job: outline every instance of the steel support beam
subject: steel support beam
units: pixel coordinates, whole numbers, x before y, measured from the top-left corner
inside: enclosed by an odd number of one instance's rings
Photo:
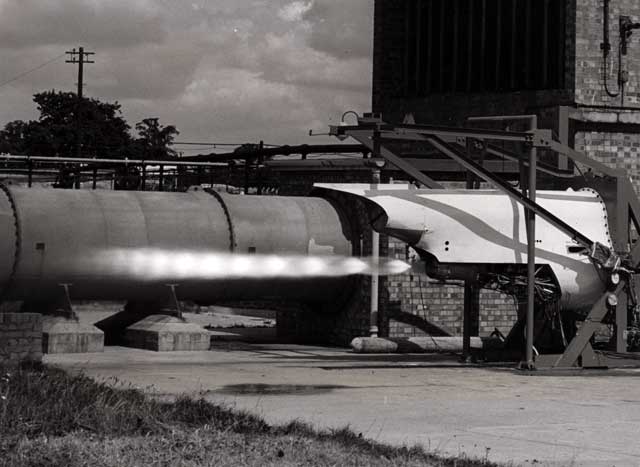
[[[498,147],[491,145],[487,145],[487,153],[499,157],[509,160],[520,162],[522,162],[525,167],[529,167],[529,161],[519,155]],[[537,166],[538,171],[560,178],[566,178],[568,179],[575,178],[575,174],[571,171],[567,170],[560,170],[548,164],[538,161]]]
[[[470,138],[528,143],[533,143],[535,134],[528,132],[514,132],[472,128],[459,128],[412,124],[404,124],[392,125],[379,121],[372,122],[368,121],[360,125],[350,126],[330,126],[330,135],[341,137],[348,136],[352,136],[356,132],[366,132],[370,135],[373,130],[380,131],[382,138],[402,137],[404,135],[407,137],[401,139],[420,141],[420,135],[436,136],[446,139],[447,137],[454,138]],[[541,132],[539,135],[539,140],[545,135]]]
[[[348,135],[354,138],[373,152],[374,149],[379,150],[380,156],[412,177],[417,181],[429,188],[436,189],[442,189],[444,187],[417,169],[410,163],[407,162],[402,158],[396,155],[381,144],[377,147],[370,130],[351,131]]]
[[[539,147],[545,147],[554,151],[559,154],[567,156],[577,162],[579,162],[606,175],[613,176],[619,176],[623,175],[623,172],[619,170],[610,168],[604,164],[594,160],[582,153],[555,141],[542,137],[535,144]]]

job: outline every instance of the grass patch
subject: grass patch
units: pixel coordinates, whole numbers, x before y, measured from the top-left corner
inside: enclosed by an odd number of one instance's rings
[[[70,375],[61,370],[44,366],[30,366],[18,368],[0,368],[0,466],[127,466],[160,465],[183,466],[234,465],[260,466],[265,465],[356,465],[389,466],[401,465],[466,466],[494,466],[487,461],[462,458],[448,459],[437,457],[419,448],[397,448],[364,439],[349,430],[318,431],[303,423],[295,422],[280,426],[271,426],[256,416],[210,403],[205,400],[182,397],[173,402],[159,401],[134,388],[115,388],[81,375]]]

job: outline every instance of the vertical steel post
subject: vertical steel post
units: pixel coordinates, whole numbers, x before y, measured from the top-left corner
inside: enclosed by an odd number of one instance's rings
[[[94,167],[92,171],[92,188],[94,191],[97,187],[97,167],[94,166]]]
[[[244,193],[246,196],[249,192],[249,157],[245,158],[244,169]]]
[[[33,167],[33,163],[31,159],[28,159],[27,165],[28,169],[28,187],[31,188],[32,186]]]
[[[146,164],[143,163],[142,168],[141,190],[141,191],[145,191],[146,185],[147,172],[146,169]]]
[[[160,165],[159,170],[159,191],[161,191],[162,193],[164,186],[164,165]]]
[[[525,210],[527,221],[527,300],[526,327],[526,337],[525,360],[524,364],[527,369],[533,369],[535,364],[533,358],[535,302],[535,250],[536,246],[535,231],[535,213],[530,210]],[[536,201],[537,150],[533,145],[529,149],[529,172],[528,197],[532,202]],[[537,118],[532,116],[530,124],[530,128],[533,132],[537,127]]]
[[[629,199],[635,195],[627,180],[626,174],[621,174],[616,177],[616,185],[615,234],[613,240],[614,251],[619,254],[623,255],[629,252],[631,243],[629,224],[630,219],[629,212],[630,204]],[[616,352],[623,353],[627,352],[627,347],[626,332],[628,325],[628,294],[624,292],[618,295],[618,302],[615,308],[615,331],[614,335]],[[629,281],[634,281],[634,275],[630,275]],[[627,284],[632,287],[638,284]]]
[[[463,347],[461,360],[464,362],[470,362],[472,358],[471,355],[471,336],[474,335],[474,326],[472,322],[479,311],[479,290],[475,285],[476,277],[472,279],[465,279],[464,284],[464,294],[463,315],[462,319],[463,323]],[[471,171],[467,171],[466,189],[474,189],[475,181],[475,176]],[[472,148],[473,142],[470,138],[466,138],[466,154],[469,159],[473,160]],[[476,330],[475,335],[478,334]]]
[[[257,189],[257,194],[261,196],[263,189],[263,183],[262,179],[261,166],[263,162],[264,141],[262,139],[259,143],[259,152],[258,156],[256,160],[256,167]]]
[[[371,238],[372,244],[372,250],[371,254],[373,270],[371,277],[370,323],[369,334],[370,332],[370,337],[378,337],[378,309],[379,305],[378,301],[379,295],[379,276],[378,272],[380,235],[376,230],[372,229],[372,234]],[[372,172],[372,179],[371,190],[377,190],[380,182],[380,170],[376,168]]]
[[[558,130],[559,140],[563,145],[568,146],[570,145],[569,136],[569,106],[558,106]],[[562,170],[567,170],[569,167],[568,157],[562,154],[558,154],[558,168]]]
[[[467,362],[471,361],[471,337],[479,335],[479,294],[480,290],[477,284],[477,277],[474,271],[474,278],[465,279],[464,284],[464,298],[463,321],[463,350],[462,361]]]

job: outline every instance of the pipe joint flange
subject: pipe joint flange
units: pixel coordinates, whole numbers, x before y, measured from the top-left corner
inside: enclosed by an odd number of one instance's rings
[[[21,235],[19,217],[17,207],[13,195],[7,185],[0,183],[0,189],[6,196],[11,207],[14,221],[15,243],[15,250],[11,272],[9,278],[0,291],[0,302],[4,300],[9,289],[15,277],[19,261],[21,246]]]

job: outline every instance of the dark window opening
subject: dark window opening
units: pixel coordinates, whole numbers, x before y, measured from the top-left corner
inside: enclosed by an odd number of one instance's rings
[[[562,89],[565,85],[564,61],[565,55],[565,16],[566,2],[557,0],[406,0],[405,6],[404,57],[404,89],[407,97],[418,97],[437,93],[460,92],[502,92],[520,90]]]

